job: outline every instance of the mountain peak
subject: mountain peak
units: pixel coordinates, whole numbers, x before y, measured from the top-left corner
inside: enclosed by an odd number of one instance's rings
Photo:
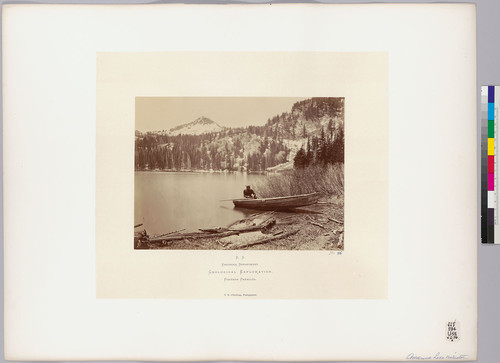
[[[224,128],[222,127],[212,120],[204,116],[201,116],[191,122],[174,127],[169,130],[169,134],[173,136],[181,134],[186,134],[199,135],[204,133],[217,132],[221,131]]]
[[[199,117],[195,120],[190,123],[191,124],[201,124],[205,125],[210,124],[217,124],[214,121],[204,116],[200,116],[202,117]]]

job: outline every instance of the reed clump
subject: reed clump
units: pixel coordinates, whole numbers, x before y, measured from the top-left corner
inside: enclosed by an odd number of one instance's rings
[[[325,166],[318,166],[318,165],[295,169],[275,174],[268,175],[268,177],[256,183],[254,188],[259,198],[277,197],[295,195],[318,192],[324,195],[334,195],[338,197],[343,197],[344,193],[344,164],[338,163],[336,164],[329,164]]]

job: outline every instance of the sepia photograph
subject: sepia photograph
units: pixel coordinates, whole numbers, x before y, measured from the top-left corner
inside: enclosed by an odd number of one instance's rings
[[[344,245],[344,97],[312,97],[308,98],[272,97],[135,97],[134,223],[134,249],[204,250],[326,250],[343,251]]]
[[[246,299],[361,298],[381,299],[387,296],[388,198],[387,107],[388,53],[186,52],[155,53],[100,53],[97,58],[98,81],[96,229],[97,296],[101,298],[242,298]],[[146,281],[140,276],[155,276]]]

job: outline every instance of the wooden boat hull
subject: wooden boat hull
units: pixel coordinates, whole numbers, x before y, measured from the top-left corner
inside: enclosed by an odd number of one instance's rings
[[[300,207],[304,206],[311,205],[317,202],[320,196],[319,193],[311,193],[309,194],[305,194],[293,196],[279,197],[273,198],[251,199],[250,198],[238,199],[233,200],[234,207],[244,208],[266,210],[283,210]]]

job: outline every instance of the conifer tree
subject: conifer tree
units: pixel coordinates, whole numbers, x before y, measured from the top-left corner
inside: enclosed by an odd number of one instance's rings
[[[294,168],[304,168],[306,165],[306,154],[303,147],[301,147],[298,151],[294,158]]]

